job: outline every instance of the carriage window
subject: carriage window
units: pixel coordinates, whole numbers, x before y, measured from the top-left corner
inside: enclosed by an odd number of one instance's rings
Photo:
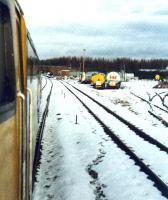
[[[0,106],[11,102],[14,101],[15,97],[15,82],[14,63],[13,52],[12,35],[9,11],[6,6],[4,6],[1,2],[0,5]]]

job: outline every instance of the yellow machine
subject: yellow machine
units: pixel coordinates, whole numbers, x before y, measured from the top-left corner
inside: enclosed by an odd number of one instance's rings
[[[37,67],[38,57],[31,39],[24,22],[23,13],[17,1],[15,0],[0,0],[0,142],[1,140],[0,149],[0,200],[28,200],[32,199],[32,170],[36,140],[36,136],[39,124],[38,121],[38,114],[40,103],[40,78]]]
[[[100,89],[105,87],[105,74],[101,73],[96,73],[98,74],[93,75],[91,79],[91,82],[93,83],[91,83],[93,86],[94,87],[97,89]]]
[[[158,74],[155,75],[155,80],[158,81],[160,80],[160,75]]]

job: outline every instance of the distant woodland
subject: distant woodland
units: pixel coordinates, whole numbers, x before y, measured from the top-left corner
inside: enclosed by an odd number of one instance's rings
[[[121,58],[109,59],[101,58],[97,58],[99,59],[89,57],[85,57],[84,60],[85,71],[96,71],[107,72],[112,70],[117,71],[124,70],[128,73],[135,73],[139,71],[139,69],[165,69],[168,65],[168,59],[154,59],[146,60],[148,59],[143,59],[137,60],[139,59]],[[41,60],[41,64],[43,65],[52,66],[68,66],[66,67],[73,70],[82,71],[83,63],[83,57],[61,57],[59,58],[54,58],[45,60]]]

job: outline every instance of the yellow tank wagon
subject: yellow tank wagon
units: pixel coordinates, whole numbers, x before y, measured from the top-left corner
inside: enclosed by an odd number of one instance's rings
[[[105,74],[101,73],[99,73],[94,75],[93,75],[91,79],[92,84],[94,88],[99,89],[105,88]]]

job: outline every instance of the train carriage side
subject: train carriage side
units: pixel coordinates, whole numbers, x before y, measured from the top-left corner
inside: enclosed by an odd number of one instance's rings
[[[14,19],[16,19],[14,12],[15,9],[12,4],[8,1],[0,1],[0,139],[1,143],[0,148],[0,161],[1,165],[0,174],[0,199],[3,200],[10,199],[14,200],[17,199],[21,199],[21,185],[22,179],[20,175],[21,157],[21,137],[22,127],[18,124],[21,116],[19,115],[21,108],[19,104],[19,99],[17,102],[16,91],[21,91],[21,86],[19,76],[20,76],[19,71],[20,64],[18,54],[19,56],[18,38],[13,38],[14,34],[16,37],[16,27],[14,24]],[[20,99],[21,101],[24,99]]]
[[[33,146],[32,152],[32,156],[34,160],[35,146],[37,137],[36,133],[37,134],[39,127],[39,114],[40,110],[41,92],[41,76],[38,68],[39,64],[39,59],[33,43],[33,42],[30,37],[30,35],[28,32],[27,37],[27,50],[28,48],[27,55],[27,68],[28,66],[27,75],[27,86],[30,90],[31,88],[32,96],[32,106],[33,110],[32,133],[33,133],[32,138],[32,148]],[[28,110],[30,110],[29,108]],[[29,107],[29,104],[28,105]]]
[[[27,33],[26,27],[24,22],[23,13],[17,1],[5,0],[0,0],[0,139],[1,143],[0,148],[0,161],[1,165],[0,170],[0,200],[17,200],[32,199],[32,169],[33,155],[32,150],[34,149],[35,141],[32,136],[36,137],[38,126],[38,114],[40,102],[39,100],[40,94],[40,78],[37,76],[38,72],[36,65],[38,58],[34,47],[29,35]],[[33,51],[33,55],[29,52]],[[30,47],[27,49],[27,45]],[[27,79],[27,74],[29,78]]]

